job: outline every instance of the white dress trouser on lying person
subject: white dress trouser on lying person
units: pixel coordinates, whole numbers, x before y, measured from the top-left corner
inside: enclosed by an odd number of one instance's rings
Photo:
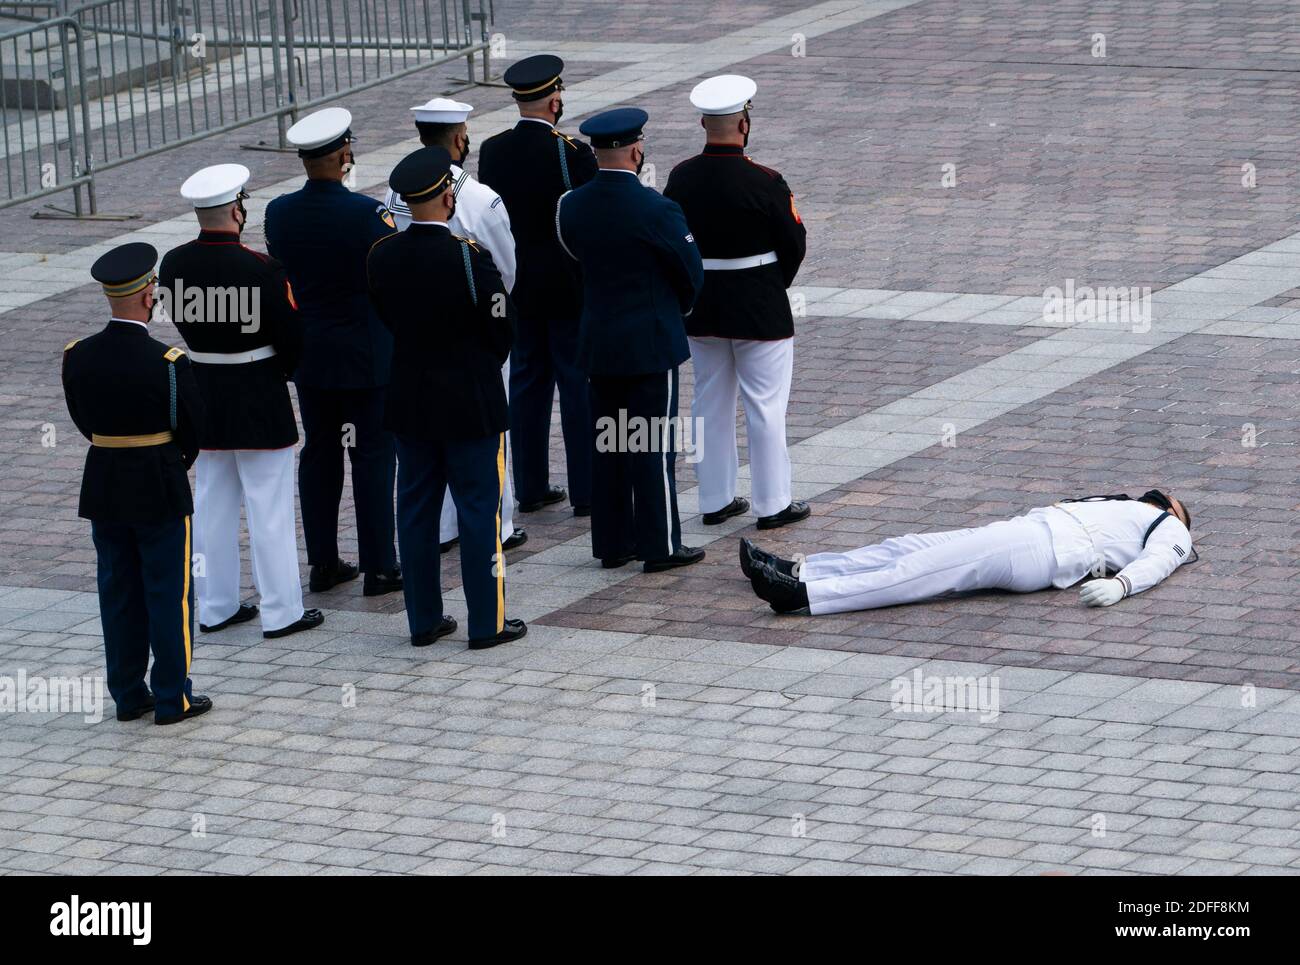
[[[701,447],[696,472],[699,483],[699,508],[702,513],[715,512],[727,506],[736,495],[738,468],[736,410],[738,393],[744,406],[749,451],[753,512],[759,517],[773,515],[787,508],[791,501],[791,467],[786,440],[786,418],[793,366],[793,338],[767,341],[706,337],[689,339],[694,375],[692,418],[701,435],[694,442]]]
[[[260,615],[262,630],[278,630],[300,619],[304,612],[298,553],[294,497],[295,485],[295,450],[293,446],[275,450],[201,450],[196,462],[194,549],[203,564],[195,568],[195,586],[200,624],[213,626],[233,616],[240,606],[240,510],[242,502],[247,519],[253,582],[260,596]]]
[[[510,464],[510,439],[508,431],[506,435],[506,468],[501,509],[501,525],[500,537],[503,542],[514,534],[513,519],[514,500]],[[456,507],[449,486],[444,494],[440,522],[440,542],[445,543],[458,538],[459,529]],[[503,379],[508,393],[510,365],[508,358],[502,369]]]
[[[1025,593],[1050,587],[1056,564],[1048,525],[1036,519],[1021,517],[976,528],[896,537],[846,553],[820,553],[807,557],[800,571],[813,615],[878,608],[982,589],[999,589]]]

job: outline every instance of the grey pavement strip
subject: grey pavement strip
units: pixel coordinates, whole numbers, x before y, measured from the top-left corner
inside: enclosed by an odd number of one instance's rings
[[[789,47],[794,32],[812,38],[912,5],[920,0],[833,0],[733,32],[719,38],[656,53],[652,59],[613,70],[601,76],[572,85],[566,91],[566,109],[572,117],[598,111],[683,80],[720,70],[726,66]],[[163,251],[189,240],[196,231],[192,212],[142,227],[64,254],[14,253],[0,256],[7,283],[0,293],[0,314],[87,284],[89,266],[103,253],[120,244],[142,240]],[[384,183],[390,171],[402,157],[420,146],[418,138],[409,138],[358,156],[353,188],[362,191]],[[266,205],[273,197],[300,187],[300,176],[269,185],[255,186],[247,206],[251,226],[260,225]],[[483,139],[515,124],[518,115],[511,107],[474,118],[476,138]]]
[[[1152,294],[1150,331],[1139,333],[1113,326],[1080,326],[1060,331],[810,437],[791,447],[795,498],[811,499],[937,444],[947,433],[962,433],[1190,333],[1212,333],[1237,313],[1300,286],[1300,236],[1299,232]],[[616,585],[636,575],[638,567],[602,571],[591,558],[589,535],[584,535],[509,565],[507,595],[512,615],[532,620],[590,594],[594,589]],[[700,521],[696,488],[679,494],[685,542],[704,547],[751,524],[743,517],[705,528]],[[741,494],[746,495],[749,466],[741,466]],[[859,313],[870,316],[872,309],[864,306]],[[856,302],[851,298],[841,301],[849,308]],[[968,296],[951,295],[948,302]]]
[[[523,643],[477,654],[446,645],[415,652],[397,633],[306,633],[285,650],[242,626],[201,648],[199,673],[219,702],[205,722],[159,739],[136,739],[112,721],[89,727],[78,715],[12,715],[0,740],[7,792],[0,807],[0,869],[82,873],[177,869],[222,873],[355,869],[363,872],[537,870],[638,872],[720,869],[767,872],[847,871],[1029,873],[1051,869],[1161,873],[1198,868],[1219,873],[1299,869],[1300,760],[1289,752],[1300,726],[1300,694],[1261,689],[1247,708],[1237,687],[540,626]],[[895,706],[896,682],[959,678],[998,684],[997,714]],[[13,608],[81,614],[94,605],[94,594],[0,588],[0,603]],[[42,650],[63,674],[98,668],[99,640],[92,632],[62,636]],[[191,836],[194,814],[205,815],[206,837]],[[344,684],[356,686],[354,707],[338,700]]]

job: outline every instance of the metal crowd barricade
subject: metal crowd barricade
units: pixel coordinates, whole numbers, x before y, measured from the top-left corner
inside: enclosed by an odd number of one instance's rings
[[[75,211],[62,216],[97,216],[94,173],[273,117],[277,121],[278,147],[286,147],[284,132],[304,110],[406,75],[465,57],[469,82],[474,82],[475,55],[483,55],[483,80],[489,77],[490,0],[89,0],[61,15],[0,33],[0,122],[7,193],[0,208],[71,188]],[[54,4],[0,4],[0,17],[13,20],[8,8],[48,8]]]

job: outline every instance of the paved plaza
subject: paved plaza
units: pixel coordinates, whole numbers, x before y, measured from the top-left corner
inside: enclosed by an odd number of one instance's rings
[[[411,649],[400,595],[363,599],[359,582],[306,599],[327,613],[322,629],[266,642],[253,624],[196,638],[192,679],[217,707],[201,720],[162,730],[78,713],[0,714],[0,871],[74,873],[459,873],[1284,874],[1300,872],[1300,150],[1300,1],[986,0],[682,0],[497,0],[497,67],[544,50],[566,58],[565,131],[604,107],[634,104],[649,110],[647,156],[657,185],[703,142],[688,91],[713,73],[740,72],[758,81],[750,154],[786,175],[808,230],[808,257],[793,288],[797,335],[789,423],[796,496],[814,505],[809,521],[759,535],[748,518],[702,527],[691,464],[678,462],[685,542],[708,548],[703,564],[662,574],[602,569],[591,557],[587,523],[560,509],[519,517],[531,539],[508,559],[507,612],[530,622],[526,640],[481,653],[466,651],[458,553],[443,562],[450,609],[463,630],[427,650]],[[178,186],[197,167],[230,159],[253,169],[248,243],[261,249],[264,205],[302,180],[294,155],[241,149],[276,132],[266,123],[106,171],[97,181],[101,208],[140,215],[132,221],[34,221],[35,203],[0,210],[0,442],[0,678],[103,676],[90,524],[75,515],[85,445],[64,409],[58,363],[64,343],[102,327],[105,307],[88,265],[114,243],[144,239],[164,251],[196,233]],[[1200,558],[1154,589],[1104,610],[1081,607],[1076,591],[999,594],[831,616],[778,616],[754,596],[735,561],[741,535],[785,555],[847,549],[906,532],[966,527],[1067,497],[1155,488],[1186,501]],[[469,129],[476,146],[517,116],[504,87],[466,84],[456,64],[391,82],[340,101],[355,114],[358,189],[382,199],[391,166],[416,146],[407,107],[444,91],[476,105]],[[1121,320],[1047,311],[1047,292],[1131,293],[1137,311]],[[920,692],[967,680],[978,706],[928,705]],[[345,493],[343,557],[357,558],[350,494]],[[552,475],[565,475],[556,420]],[[690,403],[690,364],[682,368],[682,410]]]

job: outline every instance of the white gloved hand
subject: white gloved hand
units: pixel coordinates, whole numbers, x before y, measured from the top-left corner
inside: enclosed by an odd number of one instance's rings
[[[1097,579],[1085,583],[1080,590],[1080,600],[1084,605],[1093,607],[1113,605],[1124,598],[1125,592],[1124,584],[1119,579]]]

